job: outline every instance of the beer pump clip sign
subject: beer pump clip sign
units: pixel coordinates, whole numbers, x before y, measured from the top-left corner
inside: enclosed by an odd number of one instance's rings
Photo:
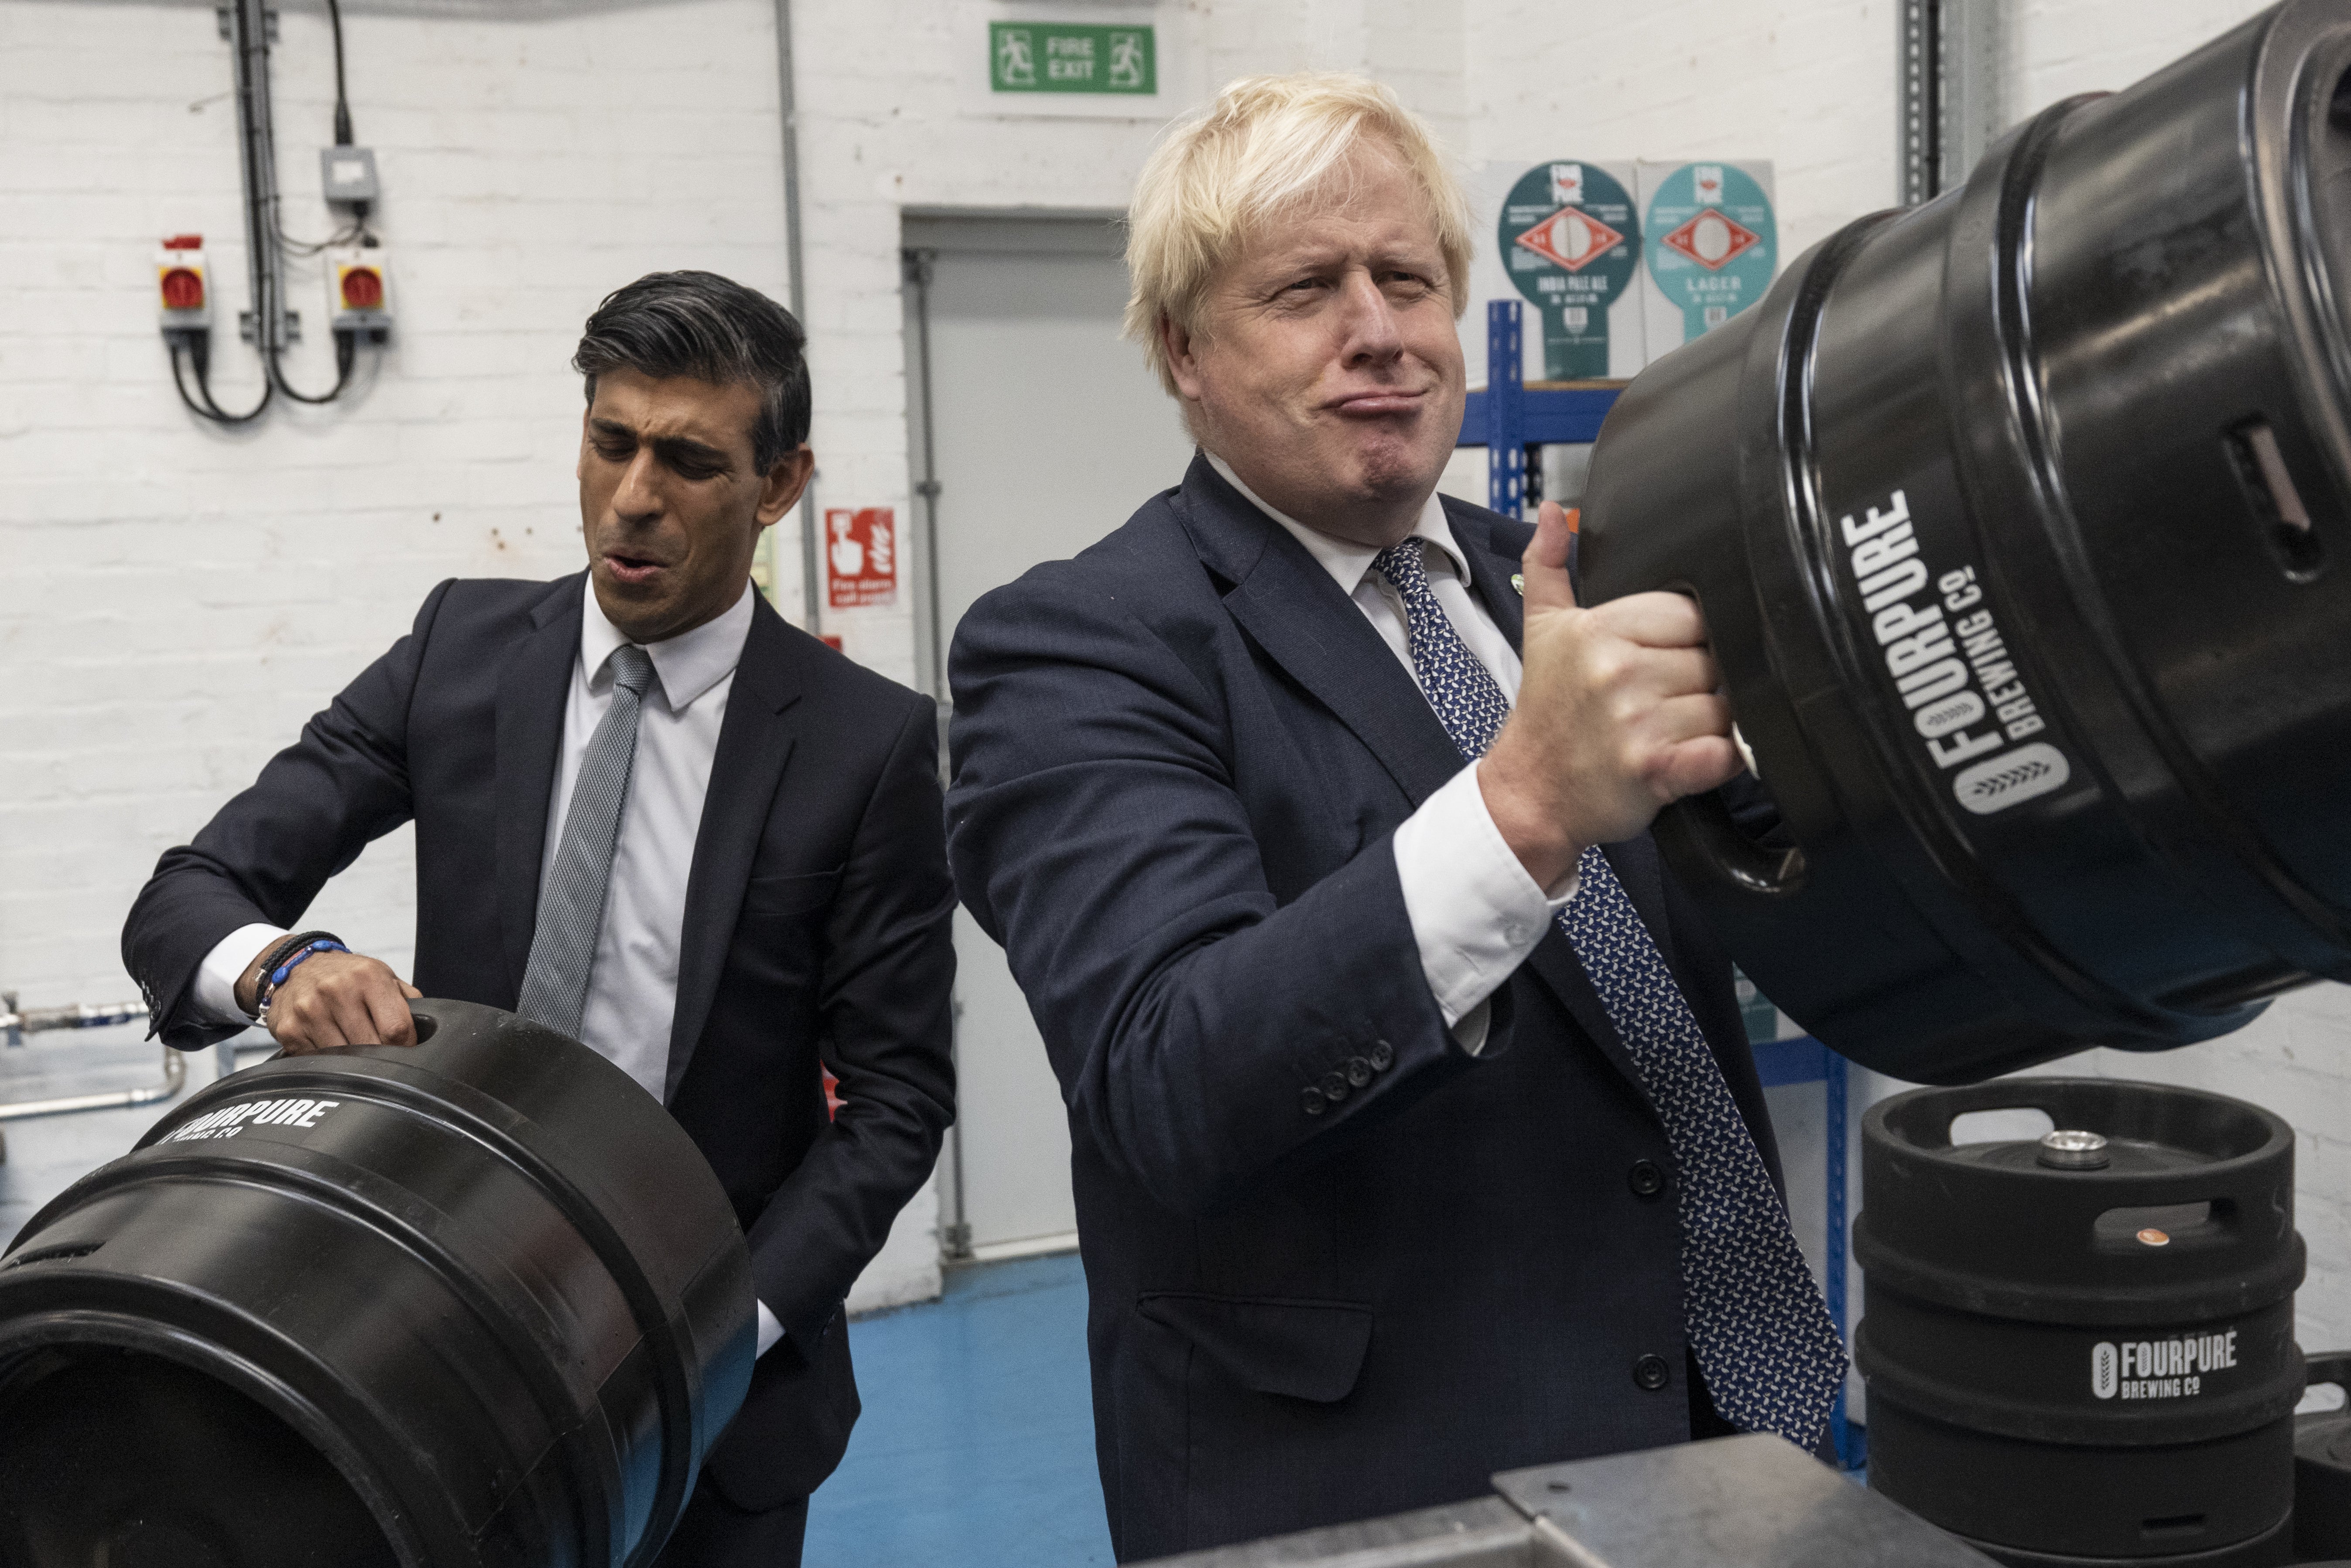
[[[1510,283],[1534,307],[1541,323],[1542,379],[1560,381],[1606,378],[1610,373],[1610,330],[1613,308],[1626,298],[1635,277],[1643,243],[1633,195],[1612,172],[1593,162],[1562,160],[1538,164],[1519,176],[1500,204],[1496,247]]]
[[[1768,163],[1744,165],[1729,162],[1701,162],[1675,165],[1642,164],[1639,173],[1647,233],[1646,267],[1660,309],[1646,323],[1652,358],[1704,334],[1760,300],[1772,281],[1778,252]]]

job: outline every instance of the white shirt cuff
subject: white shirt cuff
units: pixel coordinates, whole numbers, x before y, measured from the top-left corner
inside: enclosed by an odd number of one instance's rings
[[[208,953],[200,965],[194,982],[194,1010],[203,1022],[246,1025],[253,1021],[236,1003],[235,991],[239,979],[266,947],[290,936],[288,931],[265,924],[252,924],[234,930]]]
[[[1547,894],[1524,869],[1491,819],[1473,767],[1462,769],[1396,829],[1393,842],[1403,895],[1431,992],[1456,1042],[1473,1055],[1483,1049],[1488,1023],[1487,1002],[1541,942],[1557,911],[1573,897],[1580,882],[1575,872]]]
[[[763,1355],[784,1337],[785,1328],[763,1301],[757,1303],[758,1337],[755,1356]]]

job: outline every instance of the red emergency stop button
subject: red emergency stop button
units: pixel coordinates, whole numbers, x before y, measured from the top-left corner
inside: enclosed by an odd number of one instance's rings
[[[380,273],[370,267],[353,267],[344,272],[340,285],[344,307],[354,310],[373,310],[381,308],[384,298],[383,281]]]
[[[186,267],[174,267],[165,272],[161,280],[161,292],[165,308],[175,310],[190,310],[202,308],[204,303],[204,286],[200,273]]]

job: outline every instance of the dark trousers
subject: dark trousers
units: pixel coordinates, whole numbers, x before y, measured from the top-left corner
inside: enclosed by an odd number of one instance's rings
[[[756,1512],[743,1510],[726,1500],[705,1477],[698,1485],[674,1532],[654,1562],[653,1568],[799,1568],[808,1516],[809,1502],[805,1497],[770,1510]]]

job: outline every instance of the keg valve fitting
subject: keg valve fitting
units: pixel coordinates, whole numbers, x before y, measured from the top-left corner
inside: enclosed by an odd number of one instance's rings
[[[2092,1170],[2104,1168],[2109,1165],[2108,1141],[2104,1135],[2085,1130],[2059,1129],[2042,1135],[2036,1161],[2043,1166],[2064,1170]]]

